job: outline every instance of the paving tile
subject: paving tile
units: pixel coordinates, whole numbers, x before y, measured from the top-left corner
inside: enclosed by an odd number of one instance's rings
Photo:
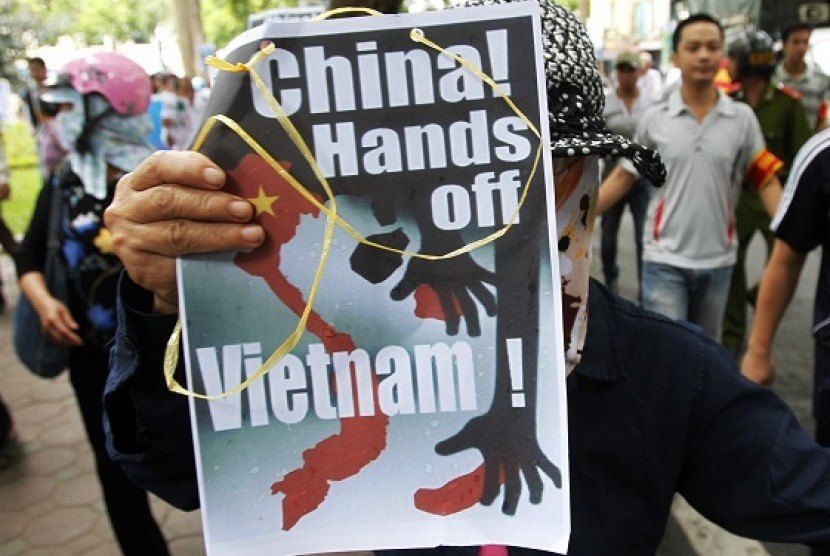
[[[80,421],[63,421],[65,422],[41,431],[38,437],[43,442],[48,444],[67,445],[73,445],[82,442],[86,442],[85,432]]]
[[[0,511],[0,524],[3,524],[0,528],[0,548],[8,542],[12,540],[22,532],[26,525],[28,518],[26,513],[19,511],[10,511]],[[0,556],[4,553],[0,550]]]
[[[23,554],[26,549],[25,543],[19,539],[15,539],[5,543],[0,542],[0,556],[17,556]]]
[[[14,415],[16,424],[20,427],[42,423],[46,420],[54,418],[60,415],[64,410],[64,404],[60,401],[49,401],[41,403],[34,403],[17,410]]]
[[[23,537],[27,544],[33,547],[47,548],[63,546],[70,541],[88,533],[93,527],[97,518],[96,512],[84,507],[76,508],[59,508],[47,513],[33,518],[27,526],[23,533]]]
[[[0,510],[22,510],[38,501],[46,499],[51,496],[55,485],[49,478],[39,477],[22,477],[18,480],[4,484],[0,488]]]
[[[93,504],[102,497],[101,490],[96,477],[88,474],[81,474],[69,480],[62,483],[56,487],[53,497],[56,503],[63,506],[77,506]]]
[[[185,512],[173,509],[167,519],[159,519],[160,523],[164,524],[168,537],[175,538],[193,536],[199,535],[201,541],[202,531],[201,513],[199,511],[189,512]],[[153,515],[158,515],[155,511]]]
[[[26,456],[25,460],[20,463],[20,467],[24,469],[27,474],[38,476],[48,476],[63,468],[75,462],[78,456],[76,447],[70,447],[60,446],[54,447],[41,445],[41,449]]]
[[[176,556],[205,556],[206,553],[202,539],[200,535],[198,538],[176,539],[170,541],[169,545],[171,552]]]

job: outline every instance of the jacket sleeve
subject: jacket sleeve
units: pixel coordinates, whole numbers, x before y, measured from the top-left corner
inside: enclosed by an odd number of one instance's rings
[[[678,491],[704,516],[736,534],[762,540],[830,546],[830,450],[815,443],[800,426],[790,408],[774,392],[750,382],[738,373],[727,359],[712,350],[701,369],[698,411],[691,422],[689,447]]]
[[[52,195],[51,179],[44,182],[38,195],[31,218],[23,239],[14,258],[18,278],[30,271],[42,272],[46,254]]]
[[[152,294],[138,286],[123,272],[120,280],[117,300],[118,322],[116,333],[110,345],[110,368],[104,395],[104,426],[109,454],[133,482],[180,509],[191,510],[199,507],[199,503],[188,399],[167,389],[163,374],[164,348],[176,322],[176,316],[151,314]],[[182,384],[184,371],[181,357],[175,378]]]

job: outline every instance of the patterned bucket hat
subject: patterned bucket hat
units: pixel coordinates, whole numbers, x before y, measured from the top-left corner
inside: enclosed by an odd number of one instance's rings
[[[638,172],[656,186],[661,186],[665,182],[666,172],[659,154],[607,129],[602,114],[605,101],[601,78],[594,53],[594,48],[582,23],[577,20],[569,10],[546,0],[537,0],[541,10],[544,65],[546,75],[550,133],[553,157],[566,157],[593,155],[629,158]],[[510,3],[517,0],[464,0],[460,6],[481,6]]]

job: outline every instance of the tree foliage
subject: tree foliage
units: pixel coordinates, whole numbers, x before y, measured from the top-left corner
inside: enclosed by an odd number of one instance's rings
[[[14,66],[15,61],[25,57],[26,53],[27,42],[33,40],[31,29],[32,14],[25,6],[21,6],[17,0],[0,0],[0,75],[11,80],[15,85],[18,76]]]
[[[146,42],[151,38],[157,25],[169,22],[172,11],[167,0],[86,0],[82,2],[76,0],[17,0],[19,6],[30,13],[30,28],[40,44],[53,44],[60,36],[67,35],[72,36],[83,44],[100,44],[106,35],[118,41],[127,41]]]
[[[204,30],[207,41],[216,45],[220,48],[224,46],[234,37],[245,29],[248,15],[254,13],[268,9],[284,7],[297,7],[297,0],[231,0],[201,0],[201,10]]]
[[[268,9],[284,7],[295,7],[299,4],[297,0],[202,0],[202,14],[204,29],[207,41],[212,43],[221,48],[237,35],[245,29],[247,18],[249,14]],[[354,6],[359,5],[369,7],[385,13],[393,13],[399,10],[406,0],[329,0],[329,6],[334,7],[349,5]],[[554,0],[569,9],[574,10],[579,9],[579,0]]]

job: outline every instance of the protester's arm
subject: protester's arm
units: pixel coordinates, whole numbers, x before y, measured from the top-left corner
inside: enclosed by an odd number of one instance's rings
[[[153,314],[153,294],[130,281],[126,274],[122,274],[118,291],[118,327],[110,347],[110,369],[103,397],[106,441],[110,456],[133,482],[180,509],[190,510],[199,507],[194,456],[187,397],[168,391],[163,373],[164,346],[176,322],[176,316]],[[184,384],[182,364],[176,370],[176,379]]]
[[[46,255],[53,189],[50,184],[52,180],[48,180],[41,188],[24,238],[15,254],[15,263],[21,293],[27,297],[38,315],[44,333],[50,341],[59,345],[77,346],[83,343],[77,332],[79,327],[67,306],[51,294],[44,280],[43,269]]]
[[[733,533],[756,539],[817,545],[830,543],[830,450],[818,446],[801,427],[789,406],[772,391],[752,383],[737,373],[726,353],[712,345],[703,363],[697,386],[699,394],[688,432],[689,444],[677,490],[704,516]]]
[[[597,215],[601,215],[608,209],[619,201],[631,188],[635,180],[635,176],[624,169],[618,164],[606,179],[602,183],[599,190],[599,198],[597,208]]]
[[[26,296],[37,313],[43,333],[50,342],[58,345],[71,346],[79,346],[84,344],[79,332],[79,325],[73,317],[68,307],[61,301],[53,296],[46,283],[44,275],[38,271],[32,271],[26,273],[19,278],[19,286],[22,294]]]
[[[766,211],[770,217],[774,216],[780,200],[783,188],[780,181],[776,175],[772,175],[769,179],[759,190],[758,193]]]
[[[195,152],[156,151],[134,171],[124,176],[117,185],[114,200],[105,213],[106,224],[112,235],[112,246],[133,281],[154,294],[154,310],[171,314],[177,310],[175,259],[182,254],[218,251],[247,251],[259,245],[264,239],[263,228],[250,222],[255,212],[248,201],[220,191],[225,182],[225,173],[205,156]]]
[[[754,321],[748,340],[747,350],[741,362],[741,372],[752,380],[761,384],[770,385],[774,378],[774,368],[771,351],[776,331],[782,317],[791,300],[797,285],[806,255],[795,250],[782,240],[777,238],[769,262],[761,280]]]

